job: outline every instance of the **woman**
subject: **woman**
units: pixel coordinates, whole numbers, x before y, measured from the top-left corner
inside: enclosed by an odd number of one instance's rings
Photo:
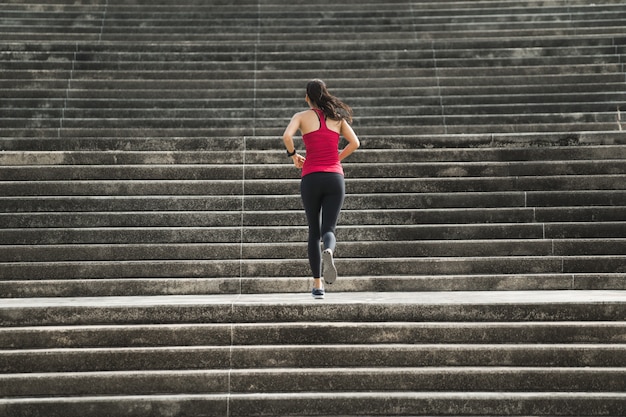
[[[320,80],[313,80],[307,83],[305,100],[311,109],[294,114],[283,135],[283,141],[287,149],[287,155],[292,158],[295,167],[302,169],[301,188],[301,195],[308,223],[308,257],[314,280],[312,294],[314,298],[324,298],[325,293],[321,275],[323,262],[323,278],[326,283],[331,284],[336,280],[337,272],[333,259],[336,243],[335,230],[345,194],[344,174],[341,162],[360,146],[359,140],[350,125],[352,121],[352,111],[350,107],[329,93],[324,82]],[[306,151],[306,158],[298,154],[292,137],[299,131],[301,132]],[[340,136],[344,137],[349,144],[340,152],[338,150]],[[320,247],[320,239],[323,243],[323,253]]]

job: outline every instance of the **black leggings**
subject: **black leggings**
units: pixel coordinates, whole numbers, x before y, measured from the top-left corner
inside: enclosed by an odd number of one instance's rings
[[[320,239],[323,243],[325,249],[331,249],[334,253],[336,244],[335,231],[338,219],[343,203],[345,195],[345,185],[343,175],[337,173],[321,172],[316,172],[304,176],[301,181],[301,195],[308,223],[308,256],[311,269],[314,278],[321,278],[321,256]]]

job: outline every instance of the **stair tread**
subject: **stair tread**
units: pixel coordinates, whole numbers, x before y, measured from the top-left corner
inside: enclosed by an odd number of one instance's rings
[[[527,304],[548,305],[557,303],[562,304],[572,304],[585,303],[596,304],[626,302],[626,291],[621,290],[575,291],[539,291],[431,292],[403,292],[335,293],[323,301],[313,299],[309,294],[274,294],[252,295],[243,294],[227,295],[193,295],[134,297],[76,297],[1,299],[0,311],[21,307],[25,308],[76,307],[100,307],[194,305],[262,305],[270,304],[299,305],[323,304],[338,305],[380,304],[385,305],[431,305],[435,304],[446,305],[454,304],[465,305],[504,305]]]

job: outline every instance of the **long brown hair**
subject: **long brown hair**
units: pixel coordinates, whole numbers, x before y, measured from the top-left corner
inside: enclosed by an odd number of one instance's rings
[[[352,121],[352,109],[346,104],[336,97],[329,93],[325,83],[321,80],[315,79],[308,82],[306,88],[307,95],[312,102],[314,104],[323,111],[326,118],[337,120],[345,119],[350,124]]]

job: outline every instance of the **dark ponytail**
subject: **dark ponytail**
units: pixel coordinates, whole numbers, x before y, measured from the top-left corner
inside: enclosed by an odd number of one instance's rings
[[[350,124],[352,121],[352,109],[339,99],[328,92],[326,85],[322,80],[316,79],[308,82],[306,88],[307,95],[313,104],[322,110],[327,119],[340,120],[344,119]]]

